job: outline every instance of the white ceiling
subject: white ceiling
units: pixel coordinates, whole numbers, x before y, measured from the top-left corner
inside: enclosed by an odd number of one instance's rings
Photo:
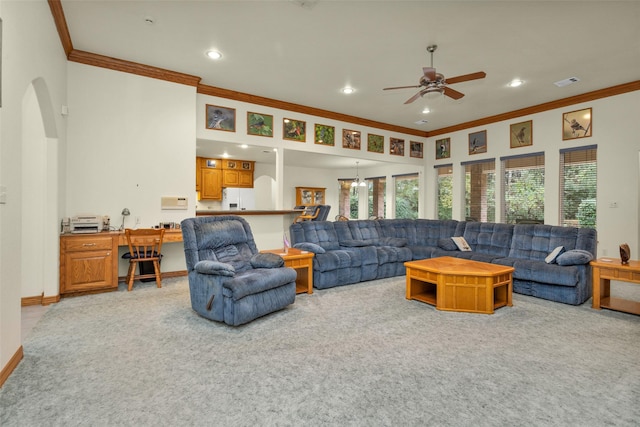
[[[85,51],[199,76],[203,84],[341,113],[404,127],[429,131],[629,82],[640,80],[640,2],[636,1],[364,1],[241,1],[137,1],[63,0],[62,4],[74,48]],[[383,91],[383,87],[417,85],[423,67],[431,65],[426,46],[438,44],[433,66],[448,78],[478,71],[486,72],[487,78],[451,85],[466,96],[457,101],[444,97],[433,99],[421,98],[411,104],[403,105],[418,89]],[[580,82],[559,89],[553,82],[576,76]],[[225,56],[215,63],[204,55],[208,49],[217,49]],[[507,85],[514,77],[525,81],[521,87],[510,89]],[[339,90],[348,85],[356,89],[352,95],[343,95]],[[424,116],[421,110],[428,106],[432,112]],[[427,118],[427,125],[414,123]]]

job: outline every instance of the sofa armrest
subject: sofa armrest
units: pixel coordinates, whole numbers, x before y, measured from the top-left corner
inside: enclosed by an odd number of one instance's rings
[[[278,268],[284,266],[284,262],[283,258],[275,254],[269,253],[257,253],[251,258],[250,262],[253,268]]]
[[[235,270],[233,266],[229,264],[223,263],[216,261],[208,260],[204,260],[196,263],[194,267],[194,270],[199,273],[204,274],[214,275],[227,276],[231,277],[235,275]]]

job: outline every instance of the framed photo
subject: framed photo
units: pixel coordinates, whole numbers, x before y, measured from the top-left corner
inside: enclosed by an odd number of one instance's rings
[[[289,119],[284,117],[283,122],[283,139],[287,140],[291,140],[301,142],[306,142],[306,122],[304,121]]]
[[[368,134],[367,145],[367,149],[369,152],[384,153],[384,136],[380,135],[372,134]]]
[[[314,139],[315,144],[325,145],[330,146],[335,146],[335,127],[331,126],[319,124],[315,124],[315,141]]]
[[[360,150],[361,146],[361,132],[347,129],[343,129],[342,136],[343,134],[342,140],[342,144],[343,148],[353,149]]]
[[[592,135],[592,110],[590,107],[585,109],[564,113],[563,114],[563,140],[567,140],[593,136]]]
[[[206,104],[206,128],[209,129],[220,130],[224,131],[235,132],[236,122],[236,113],[235,109],[226,107],[212,105]]]
[[[532,121],[526,121],[521,123],[511,124],[510,127],[510,148],[515,148],[525,146],[529,146],[533,144],[532,137]]]
[[[422,142],[410,141],[410,157],[421,158],[423,158],[423,146],[424,144]]]
[[[247,134],[260,136],[273,137],[273,116],[271,115],[251,112],[247,112]]]
[[[394,138],[390,138],[390,155],[404,156],[405,141],[402,139]]]
[[[230,169],[236,169],[236,162],[234,161],[228,161],[227,164],[227,168]]]
[[[469,135],[469,155],[483,153],[487,152],[487,130],[471,133]]]
[[[436,160],[441,159],[450,158],[451,154],[450,142],[450,138],[444,138],[435,141],[435,156]]]
[[[249,162],[242,162],[241,164],[241,168],[244,170],[251,170],[251,163]]]

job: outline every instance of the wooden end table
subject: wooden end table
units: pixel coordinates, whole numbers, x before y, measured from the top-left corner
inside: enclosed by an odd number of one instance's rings
[[[640,315],[640,302],[633,301],[621,298],[612,297],[610,294],[610,281],[614,280],[640,284],[640,261],[634,260],[629,260],[629,264],[621,264],[620,259],[608,258],[600,258],[589,263],[593,269],[593,278],[592,283],[593,289],[592,308],[599,309],[604,308]]]
[[[295,269],[297,273],[296,286],[296,294],[303,293],[313,294],[313,261],[314,253],[294,248],[289,248],[286,252],[282,249],[263,250],[262,253],[270,253],[278,255],[282,257],[285,263],[285,266]]]
[[[493,314],[495,309],[505,306],[512,306],[512,279],[513,267],[498,265],[452,257],[438,257],[424,260],[405,262],[406,272],[406,298],[420,301],[434,306],[440,310]]]

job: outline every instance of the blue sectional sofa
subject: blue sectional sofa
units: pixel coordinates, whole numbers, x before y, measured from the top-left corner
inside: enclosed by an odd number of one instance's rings
[[[507,224],[425,219],[408,220],[400,219],[379,219],[381,220],[329,221],[308,221],[290,225],[290,233],[293,246],[314,253],[314,287],[322,289],[405,274],[404,262],[441,256],[452,256],[514,267],[513,280],[514,292],[574,305],[582,304],[591,297],[591,269],[589,262],[596,254],[597,237],[594,229],[531,224]],[[462,237],[471,250],[460,251],[451,237]],[[547,259],[555,249],[558,254],[554,260]]]

